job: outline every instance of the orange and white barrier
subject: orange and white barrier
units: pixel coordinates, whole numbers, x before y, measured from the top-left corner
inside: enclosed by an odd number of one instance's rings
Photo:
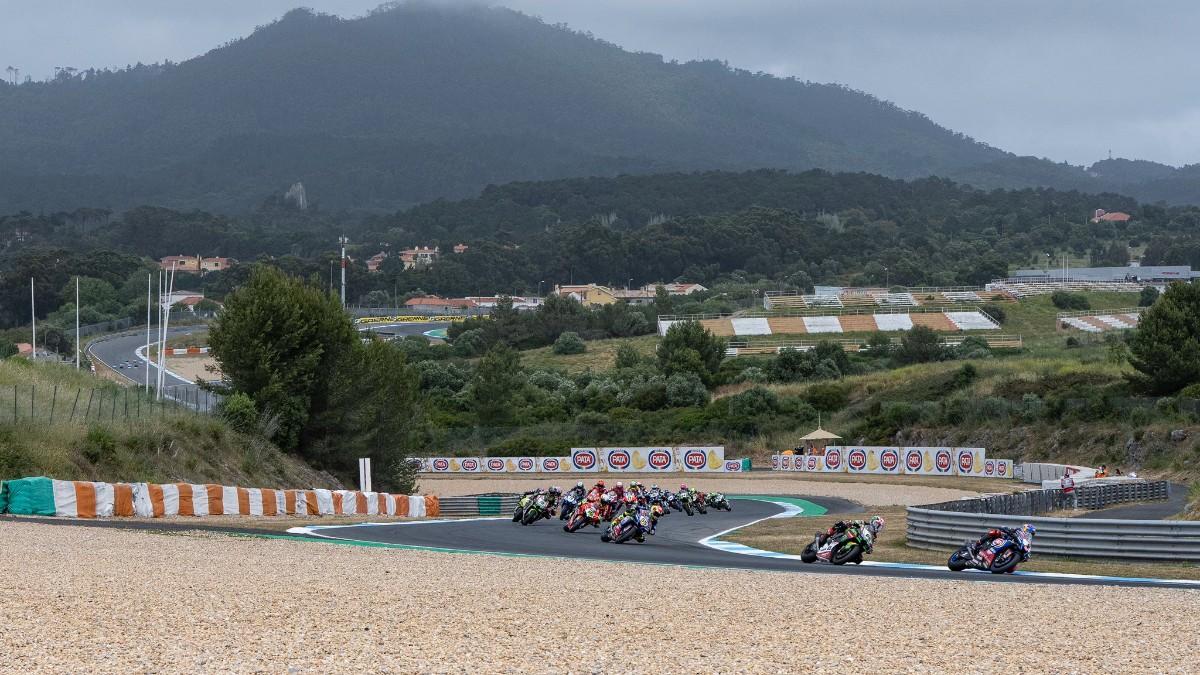
[[[433,495],[415,496],[341,490],[282,490],[262,488],[247,488],[209,484],[172,483],[168,484],[63,481],[40,477],[5,481],[0,488],[0,511],[25,515],[50,515],[76,518],[198,516],[277,516],[372,515],[408,517],[437,517],[440,512],[439,499]]]

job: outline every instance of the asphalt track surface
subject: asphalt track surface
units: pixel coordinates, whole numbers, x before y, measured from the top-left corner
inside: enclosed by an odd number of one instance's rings
[[[137,354],[138,350],[145,347],[146,340],[144,331],[119,334],[92,342],[88,348],[89,357],[102,363],[124,378],[138,385],[144,384],[147,370],[152,387],[156,381],[157,366],[142,360]],[[176,376],[167,371],[164,375],[164,392],[171,392],[171,397],[183,400],[195,400],[197,387],[194,383]],[[200,324],[175,327],[168,330],[168,338],[180,336],[208,329],[207,325]],[[137,368],[118,368],[124,362],[140,364]],[[157,338],[156,331],[151,338]]]
[[[647,537],[645,543],[612,544],[599,541],[602,528],[586,527],[575,533],[566,533],[558,519],[540,521],[530,526],[522,526],[506,517],[457,520],[415,521],[403,524],[379,524],[339,527],[319,527],[312,536],[342,541],[367,542],[447,550],[722,568],[825,574],[843,574],[886,577],[1009,583],[1042,583],[1163,587],[1163,583],[1149,583],[1126,579],[1099,579],[1054,576],[994,575],[983,573],[902,567],[808,564],[796,560],[753,556],[719,550],[702,545],[700,540],[782,513],[783,507],[766,501],[733,499],[731,512],[715,511],[690,517],[676,511],[660,521],[656,535]],[[858,510],[858,505],[838,499],[803,497],[824,507],[831,513]],[[811,536],[811,530],[798,520],[796,530],[799,536]]]

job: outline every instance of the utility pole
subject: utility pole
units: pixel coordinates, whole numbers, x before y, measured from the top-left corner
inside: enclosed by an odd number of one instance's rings
[[[341,304],[344,310],[346,303],[346,259],[345,246],[348,242],[348,238],[344,236],[339,237],[339,242],[341,246],[341,292],[340,294]]]
[[[81,353],[80,344],[81,346],[80,335],[80,280],[78,274],[76,277],[76,290],[75,330],[76,334],[75,357],[75,361],[76,371],[80,368]]]
[[[152,285],[151,276],[148,272],[147,279],[147,287],[146,338],[145,355],[146,363],[144,375],[144,383],[145,391],[148,395],[149,389],[150,353],[149,351],[151,339],[151,316],[152,294]]]
[[[32,332],[31,341],[32,350],[31,351],[31,359],[36,361],[37,357],[36,350],[36,317],[35,302],[34,279],[32,276],[30,282],[30,289],[31,293],[30,297],[31,303],[31,328]]]

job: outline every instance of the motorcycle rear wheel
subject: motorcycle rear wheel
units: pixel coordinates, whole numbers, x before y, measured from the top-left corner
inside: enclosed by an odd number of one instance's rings
[[[810,564],[816,562],[817,558],[816,548],[813,543],[809,543],[801,552],[801,558],[802,562]]]

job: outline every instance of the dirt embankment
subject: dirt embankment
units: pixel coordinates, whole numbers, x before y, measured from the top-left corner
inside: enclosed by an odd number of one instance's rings
[[[0,603],[5,620],[0,642],[5,668],[20,672],[586,672],[660,669],[669,672],[1192,672],[1200,649],[1200,592],[1079,586],[1068,591],[1047,586],[715,570],[409,551],[215,535],[171,535],[93,528],[7,523],[0,527]],[[653,608],[692,608],[695,613],[648,611]]]

